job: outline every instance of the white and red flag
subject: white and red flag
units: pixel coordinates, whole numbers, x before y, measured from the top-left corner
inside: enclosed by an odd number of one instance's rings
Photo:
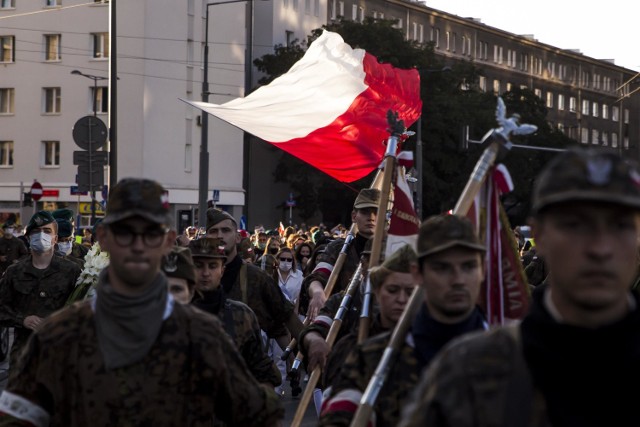
[[[492,168],[489,173],[483,189],[476,197],[475,201],[467,216],[475,224],[486,244],[486,269],[483,291],[480,299],[490,325],[501,325],[511,319],[520,319],[525,315],[528,308],[529,294],[528,285],[517,250],[517,246],[508,219],[500,201],[500,195],[505,194],[513,190],[513,184],[509,173],[504,165],[500,164]]]
[[[288,72],[243,98],[238,98],[224,104],[214,104],[190,101],[186,102],[274,145],[342,182],[352,182],[365,176],[378,167],[385,153],[385,143],[389,135],[387,117],[388,110],[396,112],[407,128],[416,121],[421,111],[419,71],[398,69],[388,64],[380,64],[375,57],[361,49],[352,49],[339,34],[326,31],[310,45],[306,53]]]
[[[397,156],[398,164],[396,174],[396,183],[394,187],[393,200],[385,250],[385,257],[388,257],[403,246],[409,244],[415,251],[420,222],[418,216],[415,211],[413,199],[411,193],[406,177],[405,170],[411,168],[413,161],[413,153],[408,151],[403,151]]]

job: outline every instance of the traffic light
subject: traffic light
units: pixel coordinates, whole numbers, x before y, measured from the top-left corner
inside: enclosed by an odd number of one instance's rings
[[[31,192],[24,192],[23,195],[23,206],[32,206],[32,197]]]

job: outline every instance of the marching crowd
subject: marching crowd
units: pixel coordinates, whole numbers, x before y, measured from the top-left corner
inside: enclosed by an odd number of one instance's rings
[[[294,398],[300,394],[304,373],[321,372],[314,396],[320,426],[640,426],[633,388],[640,380],[640,309],[634,287],[638,280],[640,229],[640,171],[632,164],[607,151],[572,149],[558,155],[537,177],[532,197],[531,232],[535,246],[528,248],[521,229],[514,229],[532,290],[529,310],[525,317],[502,325],[489,325],[483,311],[481,290],[487,266],[485,248],[472,224],[464,217],[442,213],[421,222],[415,246],[407,245],[374,260],[376,231],[381,191],[369,187],[358,192],[351,214],[352,227],[256,227],[253,234],[239,228],[237,219],[221,209],[208,209],[205,227],[174,231],[163,187],[152,179],[123,178],[110,192],[105,216],[94,228],[90,243],[75,242],[72,210],[34,213],[20,238],[15,237],[15,224],[5,222],[0,243],[0,326],[14,329],[8,384],[0,396],[0,426],[272,426],[282,425],[284,384],[289,380]],[[418,299],[406,335],[395,341],[396,329],[414,296]],[[376,391],[371,410],[363,420],[357,417],[372,389]],[[100,252],[108,255],[108,264],[96,270],[89,258]],[[93,281],[82,280],[94,268]],[[391,342],[401,343],[390,353]]]

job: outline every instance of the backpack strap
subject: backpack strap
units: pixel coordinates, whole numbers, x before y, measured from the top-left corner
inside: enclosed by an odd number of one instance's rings
[[[240,269],[240,285],[242,301],[240,301],[247,305],[247,265],[243,263]]]

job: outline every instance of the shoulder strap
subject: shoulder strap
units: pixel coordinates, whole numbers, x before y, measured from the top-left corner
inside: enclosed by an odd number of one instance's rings
[[[242,302],[246,304],[247,304],[247,265],[243,263],[240,269],[240,285]]]

